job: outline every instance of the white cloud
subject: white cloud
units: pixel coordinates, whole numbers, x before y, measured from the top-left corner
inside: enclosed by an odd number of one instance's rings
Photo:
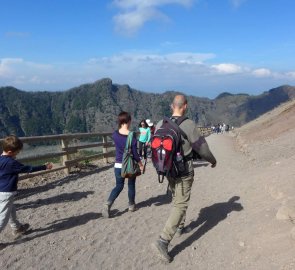
[[[17,38],[25,38],[30,36],[30,33],[26,32],[6,32],[5,35],[6,37]]]
[[[237,8],[241,6],[243,2],[247,1],[245,0],[230,0],[230,1],[235,8]]]
[[[264,68],[259,68],[261,69],[256,69],[252,71],[253,75],[257,77],[268,77],[272,75],[272,74],[271,70]]]
[[[241,73],[243,70],[244,69],[240,66],[235,64],[229,63],[221,63],[223,64],[212,65],[212,68],[216,70],[218,73],[225,74],[232,74]]]
[[[116,6],[122,9],[144,8],[147,7],[156,7],[169,4],[179,4],[185,6],[190,6],[196,0],[114,0],[113,3]]]
[[[37,63],[30,61],[26,61],[21,58],[4,58],[0,60],[0,85],[14,85],[14,86],[30,84],[39,85],[48,83],[48,77],[51,77],[52,75],[53,66],[47,64]]]
[[[215,57],[215,55],[211,53],[205,53],[203,54],[199,53],[195,53],[177,52],[179,53],[163,54],[165,55],[156,54],[152,54],[130,53],[123,53],[119,55],[115,55],[110,57],[97,58],[93,58],[88,61],[88,63],[93,64],[100,64],[105,63],[112,64],[127,63],[130,65],[134,64],[138,64],[142,65],[143,63],[152,65],[165,64],[176,64],[174,65],[182,64],[186,64],[190,65],[201,64],[205,61],[211,59]]]
[[[179,42],[167,41],[164,42],[160,44],[162,45],[160,46],[165,47],[172,47],[180,45],[179,44]]]
[[[295,71],[290,71],[292,72],[287,72],[286,75],[288,77],[291,79],[295,79]]]
[[[21,58],[4,58],[0,60],[0,64],[3,65],[8,65],[18,63],[22,63],[23,61],[23,59]]]
[[[147,22],[153,20],[170,20],[164,13],[159,10],[160,7],[165,5],[176,4],[188,7],[193,4],[194,0],[132,0],[115,0],[112,4],[120,10],[119,14],[115,15],[113,19],[114,19],[115,25],[116,30],[124,34],[131,35],[135,33]]]
[[[15,64],[19,64],[23,62],[23,59],[19,58],[2,58],[4,59],[0,59],[0,77],[5,77],[9,76],[10,73],[11,75],[11,66]]]
[[[2,58],[4,59],[0,59],[0,76],[6,76],[10,74],[13,74],[17,69],[21,69],[25,70],[27,69],[32,70],[32,69],[40,71],[41,70],[47,70],[53,67],[52,66],[47,64],[45,64],[36,63],[29,61],[25,61],[24,59],[20,58]]]
[[[38,63],[20,58],[8,58],[0,59],[0,86],[7,85],[11,85],[20,89],[35,90],[57,90],[68,89],[84,83],[89,83],[105,77],[111,78],[114,83],[123,84],[128,84],[133,88],[145,91],[160,92],[167,90],[177,90],[200,96],[201,95],[209,96],[216,95],[222,91],[232,91],[247,92],[251,88],[262,89],[263,86],[267,90],[277,85],[295,83],[295,71],[275,71],[265,68],[250,68],[244,65],[238,65],[234,63],[218,63],[216,55],[212,53],[177,52],[168,54],[160,54],[145,52],[126,52],[120,54],[90,59],[86,62],[55,64],[50,65],[42,63]]]
[[[138,31],[145,23],[146,22],[152,19],[159,18],[165,18],[163,14],[154,9],[150,8],[144,8],[146,9],[141,9],[128,12],[119,14],[114,17],[116,31],[129,35],[131,35]]]
[[[8,71],[7,67],[1,63],[0,64],[0,78],[6,76],[6,75]]]

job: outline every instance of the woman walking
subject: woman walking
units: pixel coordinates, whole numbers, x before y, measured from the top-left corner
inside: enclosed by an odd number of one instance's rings
[[[146,121],[144,120],[143,119],[140,123],[139,128],[140,133],[139,140],[139,153],[141,160],[143,156],[144,160],[145,159],[147,158],[147,147],[150,141],[151,136],[151,132],[149,127]],[[143,155],[142,154],[143,151]]]
[[[116,157],[114,169],[116,181],[116,185],[111,192],[107,201],[103,208],[102,214],[104,218],[109,218],[110,214],[110,210],[112,205],[123,189],[124,187],[124,179],[121,175],[122,161],[124,150],[125,148],[131,122],[131,117],[129,113],[125,112],[121,112],[118,116],[118,127],[119,129],[114,132],[112,136],[115,144],[116,150]],[[129,208],[128,210],[132,212],[136,210],[135,203],[135,193],[136,193],[135,189],[136,177],[128,179],[128,188]],[[131,148],[133,157],[139,164],[141,171],[143,170],[143,165],[138,154],[137,149],[137,142],[135,134],[132,139]]]

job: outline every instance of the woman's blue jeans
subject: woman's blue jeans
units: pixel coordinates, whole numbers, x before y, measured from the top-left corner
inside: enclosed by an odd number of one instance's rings
[[[121,177],[121,168],[114,168],[115,175],[116,181],[116,185],[111,192],[109,197],[108,200],[108,204],[111,205],[112,205],[123,189],[124,187],[125,179]],[[135,189],[136,177],[134,178],[129,178],[128,181],[128,191],[129,205],[131,205],[135,204]]]

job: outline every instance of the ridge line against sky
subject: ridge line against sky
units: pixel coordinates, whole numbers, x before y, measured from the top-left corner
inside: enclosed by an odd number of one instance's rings
[[[160,93],[169,90],[175,90],[197,96],[215,97],[222,92],[256,94],[284,84],[295,85],[295,68],[294,64],[295,44],[293,12],[295,4],[292,0],[277,1],[233,0],[101,0],[42,0],[9,0],[1,3],[0,31],[0,86],[10,85],[25,90],[65,90],[78,85],[92,82],[108,76],[116,84],[128,84],[133,88],[144,91]]]

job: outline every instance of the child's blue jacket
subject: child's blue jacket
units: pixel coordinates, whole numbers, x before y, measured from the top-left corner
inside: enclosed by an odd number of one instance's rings
[[[38,166],[32,166],[24,165],[19,162],[10,156],[2,155],[0,157],[0,192],[12,192],[17,191],[18,175],[20,173],[29,173],[42,170],[46,170],[46,165]]]

